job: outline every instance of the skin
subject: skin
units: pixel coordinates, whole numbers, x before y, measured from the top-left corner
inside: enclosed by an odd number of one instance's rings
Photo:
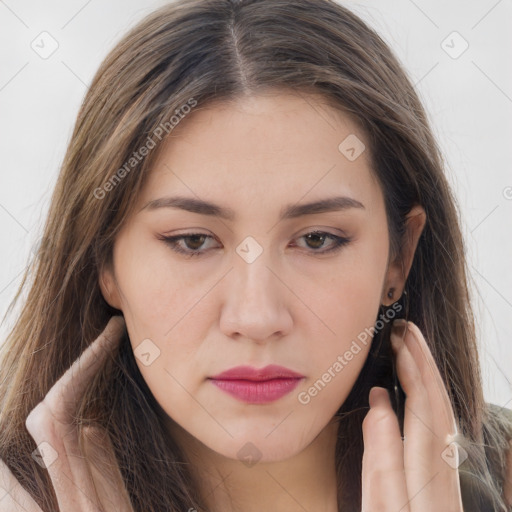
[[[162,353],[148,368],[138,361],[142,375],[162,408],[170,415],[169,428],[185,447],[212,502],[212,510],[265,509],[295,510],[299,501],[306,509],[336,510],[334,459],[336,428],[331,419],[345,400],[365,361],[369,344],[306,406],[298,402],[297,395],[312,386],[363,331],[374,324],[383,295],[387,292],[388,240],[383,194],[370,169],[367,151],[351,163],[337,148],[348,135],[364,136],[353,122],[319,104],[309,105],[301,96],[274,93],[195,111],[175,132],[156,164],[130,218],[115,242],[113,268],[103,271],[103,284],[108,301],[123,312],[134,348],[148,337]],[[206,378],[243,363],[260,368],[272,363],[285,366],[306,376],[296,391],[269,405],[245,404],[222,392]],[[237,216],[232,221],[170,208],[144,208],[151,201],[178,194],[210,201],[231,208]],[[333,197],[333,191],[361,202],[363,207],[278,221],[282,206]],[[187,258],[175,252],[157,236],[200,232],[213,236],[200,247],[204,255]],[[318,256],[302,236],[317,228],[352,240],[339,251]],[[234,251],[247,236],[253,237],[264,251],[250,265]],[[238,452],[248,446],[260,460],[256,466],[247,467],[239,461]],[[329,247],[333,240],[327,239],[322,248]],[[261,486],[248,485],[257,479]]]
[[[371,171],[368,149],[352,162],[337,147],[351,133],[364,142],[365,136],[348,116],[334,111],[315,97],[279,92],[196,109],[173,132],[115,243],[113,266],[101,269],[100,287],[107,302],[122,311],[134,351],[146,339],[161,352],[147,367],[137,358],[137,364],[152,393],[168,415],[169,433],[181,443],[212,511],[337,511],[334,453],[337,426],[332,419],[355,382],[370,348],[368,344],[306,405],[298,400],[333,364],[365,328],[373,326],[381,303],[388,305],[400,297],[425,220],[423,208],[415,206],[408,217],[402,254],[391,260],[383,194]],[[432,510],[462,511],[457,469],[449,466],[440,455],[456,428],[449,399],[428,347],[417,327],[410,323],[392,336],[399,379],[406,393],[405,444],[385,390],[373,387],[370,397],[371,408],[364,421],[363,510],[426,512]],[[273,362],[305,375],[296,390],[271,404],[246,404],[217,389],[207,378],[242,363],[261,368]],[[209,201],[231,208],[236,215],[233,221],[168,207],[145,208],[150,201],[177,194]],[[312,214],[279,221],[279,211],[286,205],[318,200],[335,195],[347,196],[360,202],[364,207]],[[30,415],[26,425],[35,440],[58,439],[50,435],[51,400]],[[188,239],[189,249],[205,253],[186,259],[160,237],[189,233],[210,234],[203,246]],[[318,239],[309,240],[303,236],[316,229],[351,239],[339,251],[318,255]],[[264,251],[250,264],[235,251],[248,235],[254,238]],[[82,496],[69,484],[59,490],[63,502],[88,511]],[[109,510],[126,510],[108,506],[113,495],[123,502],[115,485],[101,482],[98,500]],[[249,444],[260,461],[248,467],[237,453]],[[52,390],[69,394],[69,382],[60,382]],[[76,464],[59,444],[61,459]],[[114,345],[119,337],[112,329],[107,336]],[[87,382],[87,375],[76,371],[77,382]],[[57,479],[66,466],[49,471]],[[394,289],[394,300],[387,297],[388,289]],[[320,248],[331,246],[328,237]]]

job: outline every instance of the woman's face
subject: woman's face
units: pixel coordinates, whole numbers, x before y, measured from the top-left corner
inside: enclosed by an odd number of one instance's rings
[[[388,266],[388,230],[382,191],[370,170],[369,151],[364,149],[364,135],[349,118],[319,103],[318,97],[278,92],[195,109],[173,131],[130,217],[116,239],[112,268],[102,271],[101,288],[109,303],[122,310],[140,371],[157,401],[176,426],[216,452],[230,458],[259,458],[264,461],[284,460],[305,449],[328,424],[347,397],[366,359],[380,303],[390,303],[386,296],[392,277],[392,265]],[[262,369],[272,364],[283,367],[294,374],[273,370],[212,378],[237,366]],[[332,204],[312,206],[316,202],[335,199]]]

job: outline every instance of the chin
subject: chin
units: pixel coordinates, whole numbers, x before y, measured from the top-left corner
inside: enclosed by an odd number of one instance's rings
[[[295,439],[289,435],[285,436],[275,435],[276,431],[269,435],[267,429],[265,432],[257,435],[240,435],[220,443],[207,444],[208,447],[217,453],[227,458],[240,461],[248,467],[251,467],[257,463],[268,463],[284,461],[300,453],[309,443],[305,443],[300,440],[298,434]]]

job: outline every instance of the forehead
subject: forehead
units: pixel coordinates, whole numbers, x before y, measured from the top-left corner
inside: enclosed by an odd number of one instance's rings
[[[356,121],[347,114],[333,107],[320,95],[280,91],[272,91],[261,94],[241,97],[228,101],[198,105],[174,128],[166,140],[139,200],[139,205],[165,192],[188,193],[205,199],[209,197],[232,202],[238,198],[241,206],[273,195],[275,202],[289,202],[290,197],[298,200],[306,194],[310,200],[337,192],[350,193],[368,201],[380,190],[371,170],[369,150],[365,135]]]
[[[354,117],[340,107],[336,109],[327,98],[317,93],[296,92],[292,90],[270,89],[256,94],[242,95],[230,100],[209,102],[204,105],[198,104],[172,131],[167,141],[167,146],[171,146],[174,140],[207,142],[215,139],[221,150],[225,140],[229,146],[234,139],[239,143],[236,147],[229,147],[229,153],[235,153],[238,149],[246,154],[255,153],[264,155],[282,153],[286,155],[286,149],[292,150],[298,143],[301,148],[308,141],[307,149],[314,144],[317,152],[326,148],[342,134],[356,134],[363,140],[365,135]],[[324,145],[319,146],[319,137],[326,138]],[[231,140],[225,139],[227,134]]]

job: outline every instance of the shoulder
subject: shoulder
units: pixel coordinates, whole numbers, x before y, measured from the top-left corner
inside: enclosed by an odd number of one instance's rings
[[[42,512],[41,510],[35,502],[15,477],[5,462],[0,458],[0,509],[4,512]]]
[[[509,445],[507,453],[507,469],[505,483],[504,481],[503,494],[504,498],[508,506],[512,507],[512,440],[509,440]]]
[[[484,440],[487,446],[486,450],[491,470],[495,479],[502,483],[502,495],[508,506],[512,506],[512,410],[505,407],[501,407],[491,403],[487,403],[486,418],[486,422],[484,426]]]

